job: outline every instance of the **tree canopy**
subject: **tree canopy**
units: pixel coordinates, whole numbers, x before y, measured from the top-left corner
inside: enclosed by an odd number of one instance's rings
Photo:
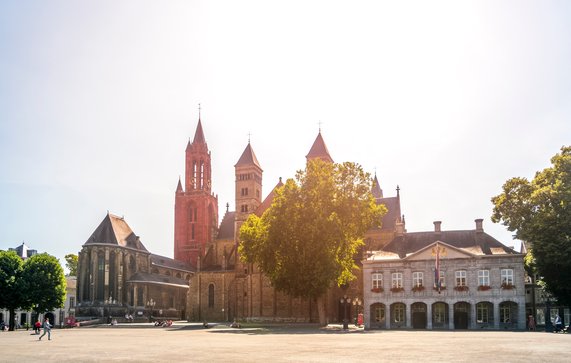
[[[9,326],[10,331],[14,329],[14,311],[19,308],[25,306],[25,301],[24,292],[21,285],[21,278],[23,266],[23,260],[13,251],[0,251],[0,308],[5,308],[10,311]]]
[[[377,205],[370,191],[372,182],[369,174],[364,172],[360,165],[352,163],[335,164],[314,160],[307,163],[306,171],[298,171],[295,180],[288,179],[283,187],[277,189],[272,205],[261,217],[252,214],[241,227],[239,251],[243,262],[256,263],[262,272],[268,277],[275,288],[293,296],[312,298],[321,297],[333,284],[342,285],[355,278],[352,271],[356,267],[354,259],[368,229],[380,222],[380,218],[386,211],[386,207]]]
[[[35,310],[39,312],[49,311],[58,308],[63,307],[66,295],[66,282],[63,269],[58,260],[53,256],[44,253],[34,255],[26,260],[23,267],[22,278],[23,287],[25,288],[25,295],[28,308],[34,307]]]
[[[64,256],[66,261],[66,266],[69,271],[69,276],[77,276],[78,258],[78,256],[74,254],[68,254]]]
[[[492,220],[507,226],[508,230],[516,232],[515,237],[529,243],[533,252],[534,264],[537,271],[545,283],[547,289],[562,303],[571,304],[571,147],[561,147],[561,152],[555,155],[551,160],[552,166],[536,173],[532,181],[519,177],[512,178],[504,183],[502,193],[492,198],[494,206]]]

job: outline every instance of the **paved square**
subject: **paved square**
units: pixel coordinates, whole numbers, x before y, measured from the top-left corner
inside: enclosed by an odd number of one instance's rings
[[[170,328],[160,328],[145,324],[77,328],[52,330],[52,340],[38,341],[38,336],[29,331],[0,332],[0,362],[160,362],[357,362],[400,361],[443,362],[568,362],[571,352],[571,335],[536,332],[422,331],[373,331],[353,330],[345,332],[334,326],[324,329],[313,326],[276,326],[236,329],[220,325],[205,330],[198,324],[178,323]]]

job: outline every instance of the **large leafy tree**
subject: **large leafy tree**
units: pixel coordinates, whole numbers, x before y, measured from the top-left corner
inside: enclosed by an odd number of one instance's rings
[[[492,218],[493,222],[500,222],[516,233],[516,238],[527,241],[531,244],[534,266],[544,281],[547,289],[562,303],[571,305],[571,147],[561,147],[561,152],[555,155],[551,160],[552,166],[536,173],[534,179],[530,181],[520,177],[509,179],[503,186],[503,192],[492,198],[494,209]]]
[[[78,258],[78,256],[74,254],[68,254],[64,256],[66,261],[66,266],[69,271],[69,276],[77,276]]]
[[[26,260],[23,267],[22,280],[25,291],[27,306],[32,307],[38,312],[50,311],[56,308],[64,307],[66,292],[66,282],[63,269],[58,260],[54,256],[45,253],[34,255]]]
[[[369,174],[364,172],[359,165],[353,163],[333,164],[318,160],[308,161],[306,170],[297,172],[295,180],[289,178],[284,186],[277,190],[272,206],[260,217],[252,214],[241,227],[239,252],[242,260],[248,263],[255,263],[268,278],[276,289],[295,296],[317,299],[320,322],[325,324],[324,294],[333,284],[342,285],[355,278],[352,271],[357,267],[354,259],[359,248],[363,243],[363,238],[366,231],[380,221],[380,217],[386,212],[385,206],[378,206],[370,192],[372,182]]]
[[[22,259],[13,251],[0,251],[0,308],[5,308],[9,310],[9,329],[10,331],[14,330],[14,324],[15,310],[24,306],[25,304],[24,292],[21,285],[21,279],[23,264]]]

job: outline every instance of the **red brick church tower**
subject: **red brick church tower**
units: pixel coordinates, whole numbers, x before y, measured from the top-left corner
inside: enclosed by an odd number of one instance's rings
[[[200,116],[193,141],[188,143],[186,150],[185,175],[184,191],[180,179],[175,194],[175,224],[174,259],[189,263],[196,267],[198,258],[202,256],[207,244],[213,241],[215,237],[215,232],[218,225],[218,199],[211,191],[212,182],[211,177],[211,155],[206,143],[200,118]]]

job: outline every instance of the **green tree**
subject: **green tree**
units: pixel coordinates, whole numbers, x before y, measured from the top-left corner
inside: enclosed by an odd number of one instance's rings
[[[14,326],[15,310],[22,307],[25,305],[25,301],[21,284],[21,277],[23,265],[22,259],[13,251],[0,251],[0,308],[5,308],[9,310],[9,315],[8,319],[10,332],[14,330]]]
[[[533,180],[529,181],[525,178],[511,178],[503,186],[503,192],[491,199],[494,205],[492,221],[502,223],[511,231],[515,231],[516,238],[527,241],[531,244],[533,259],[533,265],[545,283],[547,290],[553,294],[562,304],[571,304],[571,147],[562,147],[560,152],[551,159],[552,166],[536,173]]]
[[[242,261],[248,263],[256,263],[263,273],[268,277],[275,288],[293,296],[317,299],[320,323],[325,324],[324,294],[334,283],[340,286],[355,278],[352,271],[357,267],[354,260],[359,247],[363,245],[364,234],[367,230],[380,221],[380,217],[386,212],[385,207],[377,205],[370,191],[372,182],[369,174],[364,172],[359,165],[352,163],[334,164],[316,160],[308,162],[305,172],[300,170],[296,175],[296,180],[289,179],[282,188],[278,189],[271,207],[260,218],[252,214],[241,227],[239,251]]]
[[[57,258],[46,253],[34,255],[26,260],[23,267],[22,279],[22,283],[25,288],[25,294],[28,307],[34,307],[37,312],[44,312],[63,307],[66,295],[66,282],[63,269]]]
[[[74,254],[68,254],[64,256],[66,261],[66,266],[69,271],[69,276],[77,276],[78,258],[78,256]]]

